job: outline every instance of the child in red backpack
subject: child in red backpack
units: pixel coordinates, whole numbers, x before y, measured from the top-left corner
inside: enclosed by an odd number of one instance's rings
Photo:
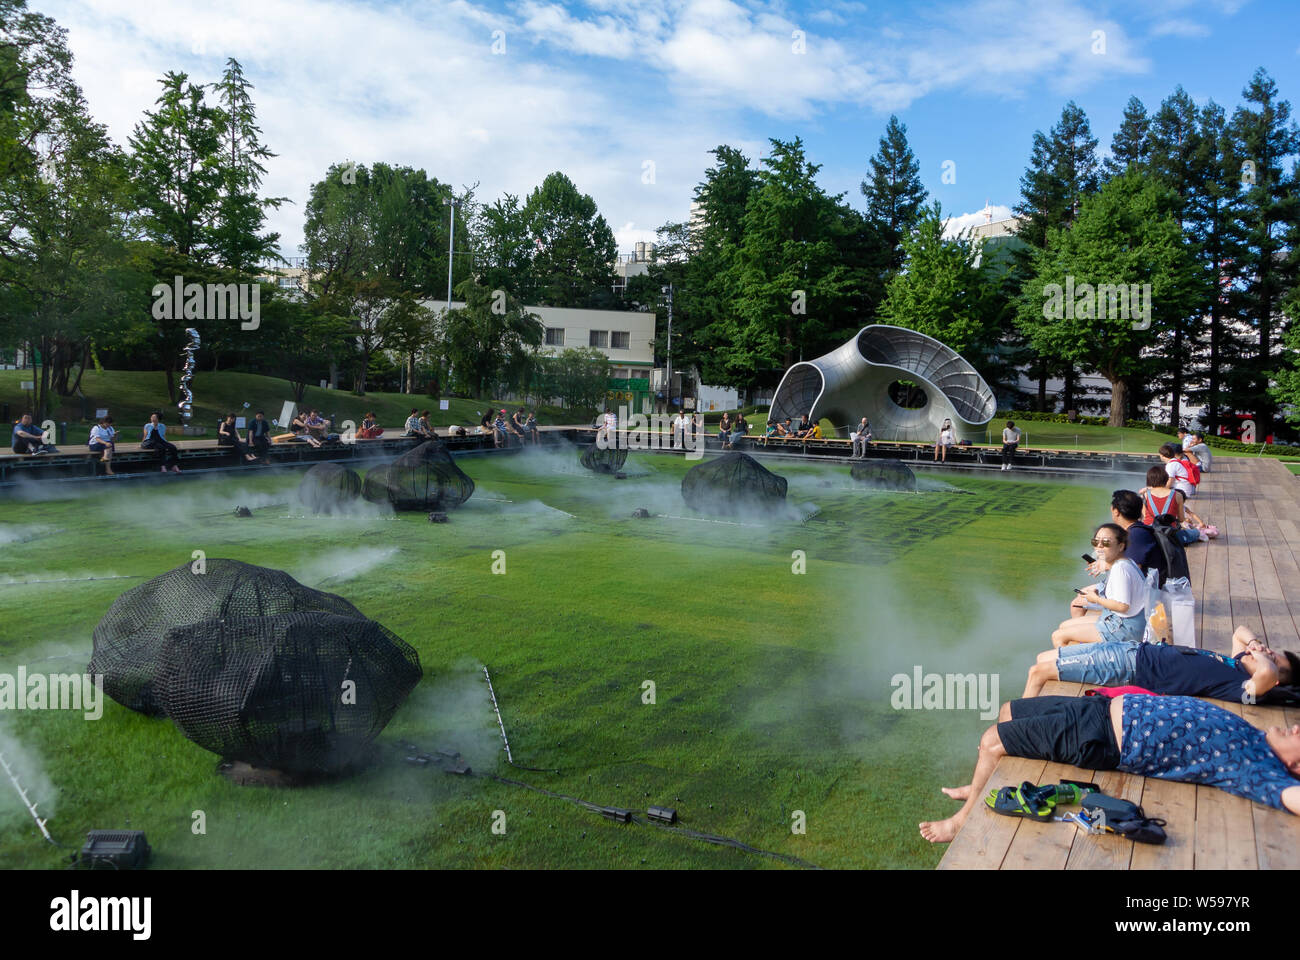
[[[1195,494],[1196,485],[1199,481],[1199,468],[1186,459],[1178,446],[1172,443],[1161,444],[1158,453],[1164,463],[1166,472],[1173,487],[1183,493],[1186,498],[1192,498]]]

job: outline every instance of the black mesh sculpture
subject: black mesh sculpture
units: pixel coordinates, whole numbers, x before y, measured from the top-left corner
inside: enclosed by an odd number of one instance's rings
[[[472,479],[461,470],[441,442],[435,440],[423,443],[390,463],[373,468],[367,473],[363,487],[363,497],[373,502],[388,502],[396,511],[415,510],[426,512],[456,507],[467,501],[475,489]]]
[[[850,471],[853,479],[871,487],[884,490],[915,492],[917,488],[916,476],[909,467],[899,461],[889,460],[877,460],[857,463],[853,464]]]
[[[625,465],[628,455],[628,449],[624,447],[603,449],[593,442],[582,447],[579,458],[581,465],[587,469],[600,473],[613,474],[618,472]]]
[[[312,466],[301,481],[298,491],[299,498],[306,508],[317,514],[328,514],[344,510],[361,496],[363,483],[360,475],[348,468],[334,462],[323,462]]]
[[[688,506],[698,511],[731,513],[763,510],[784,502],[787,491],[786,479],[769,471],[751,456],[740,452],[730,452],[718,458],[698,464],[684,475],[681,485],[682,496]]]
[[[307,610],[364,620],[364,615],[344,598],[304,586],[286,573],[233,560],[214,558],[178,567],[120,595],[93,632],[93,654],[87,669],[92,676],[103,675],[103,690],[121,705],[153,716],[163,712],[154,691],[155,672],[165,636],[169,631],[205,620],[271,616]]]
[[[225,758],[292,773],[339,773],[365,760],[371,744],[423,676],[416,651],[381,625],[362,616],[343,616],[319,612],[299,612],[274,616],[210,619],[171,629],[163,642],[155,687],[163,710],[189,740]]]

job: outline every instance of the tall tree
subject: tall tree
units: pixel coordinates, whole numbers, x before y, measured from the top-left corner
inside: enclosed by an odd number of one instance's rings
[[[160,81],[163,91],[156,102],[157,110],[147,111],[130,136],[132,175],[138,191],[138,204],[143,212],[139,222],[149,240],[197,262],[209,262],[212,258],[212,227],[221,199],[222,171],[217,159],[220,148],[221,110],[206,103],[202,86],[190,83],[185,73],[169,72]]]
[[[283,259],[278,254],[279,233],[262,233],[267,210],[277,209],[288,200],[284,197],[262,198],[259,192],[266,170],[264,163],[275,156],[262,142],[251,92],[253,88],[237,60],[229,58],[220,81],[211,85],[220,105],[218,124],[219,152],[215,161],[220,174],[219,197],[212,232],[213,254],[217,263],[241,275],[250,273],[257,265]]]
[[[983,347],[995,320],[994,288],[977,265],[982,248],[982,241],[972,241],[967,236],[946,237],[940,204],[936,201],[922,211],[917,228],[902,241],[906,257],[904,270],[892,278],[880,317],[884,323],[911,328],[939,340],[959,353],[977,345]]]
[[[1033,273],[1019,301],[1018,322],[1037,348],[1090,369],[1097,369],[1111,384],[1110,424],[1117,427],[1125,423],[1127,381],[1141,361],[1141,350],[1152,344],[1156,330],[1183,317],[1201,294],[1195,261],[1185,244],[1176,215],[1180,200],[1168,188],[1132,169],[1108,182],[1095,196],[1085,199],[1072,226],[1066,230],[1050,228],[1045,246],[1033,253]]]
[[[1112,138],[1110,156],[1104,163],[1104,171],[1107,178],[1121,174],[1132,164],[1142,165],[1147,161],[1150,151],[1149,134],[1151,123],[1144,105],[1137,96],[1131,96],[1126,105],[1121,123]]]
[[[1014,209],[1023,219],[1016,236],[1027,245],[1018,258],[1022,274],[1035,252],[1046,248],[1049,229],[1063,230],[1073,222],[1084,198],[1096,191],[1099,181],[1099,164],[1096,156],[1097,140],[1093,135],[1085,112],[1072,101],[1064,107],[1060,118],[1047,135],[1037,131],[1034,135],[1030,163],[1020,181],[1022,198]],[[1039,407],[1046,406],[1046,381],[1053,371],[1059,369],[1064,379],[1063,402],[1067,410],[1075,405],[1074,391],[1077,374],[1075,365],[1061,356],[1041,354],[1037,366],[1039,385]]]
[[[617,254],[612,231],[589,195],[582,194],[566,175],[556,172],[549,175],[529,196],[523,207],[524,218],[536,249],[531,261],[538,287],[536,293],[541,304],[558,307],[582,307],[605,301],[613,283],[612,265]]]
[[[869,176],[859,187],[866,200],[868,217],[882,241],[894,251],[889,266],[895,270],[903,264],[902,240],[917,222],[928,194],[920,178],[920,167],[907,141],[906,128],[895,115],[891,115],[875,155],[869,159]]]
[[[1300,132],[1292,120],[1289,102],[1280,99],[1273,80],[1261,67],[1242,93],[1246,103],[1235,111],[1230,126],[1238,152],[1249,164],[1243,185],[1245,200],[1242,215],[1245,232],[1243,267],[1249,278],[1244,299],[1245,319],[1257,333],[1258,347],[1250,363],[1257,409],[1248,411],[1256,415],[1259,433],[1266,434],[1271,431],[1276,410],[1268,395],[1269,371],[1275,367],[1273,353],[1284,322],[1280,304],[1296,280],[1298,263],[1286,250],[1286,233],[1300,218],[1300,199],[1293,175],[1287,175],[1286,164],[1300,149]]]
[[[836,242],[841,197],[827,195],[814,179],[821,166],[808,161],[801,139],[786,142],[773,139],[770,155],[764,159],[759,186],[747,204],[741,245],[726,247],[724,257],[730,260],[726,282],[734,297],[733,312],[721,324],[728,347],[722,366],[728,382],[740,386],[775,377],[805,355],[814,356],[828,346],[850,294],[850,279]]]
[[[529,313],[521,302],[502,291],[490,289],[467,278],[455,290],[465,305],[446,314],[444,332],[446,353],[456,375],[475,397],[489,399],[501,371],[508,367],[520,369],[524,355],[537,351],[543,341],[543,327],[536,315]]]

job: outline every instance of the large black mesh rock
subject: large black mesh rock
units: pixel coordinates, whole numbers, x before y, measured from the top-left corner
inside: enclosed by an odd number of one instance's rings
[[[872,460],[853,464],[850,471],[853,479],[873,488],[892,491],[902,491],[915,492],[917,488],[916,476],[909,467],[899,461],[891,460]]]
[[[365,760],[372,742],[423,676],[416,651],[379,624],[364,617],[302,612],[276,616],[211,619],[170,630],[163,644],[156,683],[157,696],[166,714],[189,740],[225,758],[293,773],[329,773],[343,771]]]
[[[730,452],[718,458],[698,464],[683,476],[681,487],[683,499],[693,509],[705,512],[719,512],[730,513],[764,509],[784,502],[787,490],[786,479],[769,471],[751,456],[740,452]]]
[[[582,446],[579,459],[583,467],[599,473],[613,474],[622,469],[626,462],[629,450],[624,447],[617,448],[608,447],[603,449],[594,442]]]
[[[456,507],[467,501],[474,491],[474,482],[457,465],[441,441],[427,441],[388,464],[373,468],[366,474],[362,496],[373,502],[387,502],[397,510],[429,511]]]
[[[312,466],[306,473],[298,488],[299,498],[306,508],[316,514],[328,514],[344,510],[361,496],[363,479],[356,472],[337,463],[323,462]]]
[[[351,603],[339,596],[306,587],[284,572],[227,559],[215,558],[181,566],[119,595],[93,632],[93,654],[87,669],[91,675],[103,675],[103,690],[123,706],[148,714],[162,713],[154,689],[155,671],[165,635],[176,628],[211,619],[270,616],[300,611],[314,611],[348,617],[365,618]]]

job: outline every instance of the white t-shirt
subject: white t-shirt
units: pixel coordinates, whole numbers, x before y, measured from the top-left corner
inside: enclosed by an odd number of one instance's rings
[[[1187,450],[1192,446],[1193,440],[1191,434],[1184,436],[1181,441],[1181,445],[1183,450]]]
[[[107,445],[112,444],[115,431],[110,427],[106,428],[99,425],[96,425],[90,429],[89,441],[97,441]]]
[[[1183,492],[1186,497],[1192,497],[1195,493],[1195,488],[1191,483],[1186,469],[1180,462],[1172,460],[1164,465],[1173,487]]]
[[[938,443],[941,445],[955,445],[956,441],[955,436],[955,432],[950,428],[941,431]]]
[[[606,430],[612,431],[616,429],[617,423],[617,415],[612,412],[606,412],[604,415],[604,426]]]
[[[1002,435],[1003,443],[1006,444],[1019,443],[1021,432],[1018,428],[1004,428]]]
[[[1136,563],[1127,557],[1123,557],[1109,570],[1107,579],[1101,593],[1108,599],[1129,604],[1129,610],[1120,616],[1131,617],[1143,615],[1147,594],[1146,581]]]

